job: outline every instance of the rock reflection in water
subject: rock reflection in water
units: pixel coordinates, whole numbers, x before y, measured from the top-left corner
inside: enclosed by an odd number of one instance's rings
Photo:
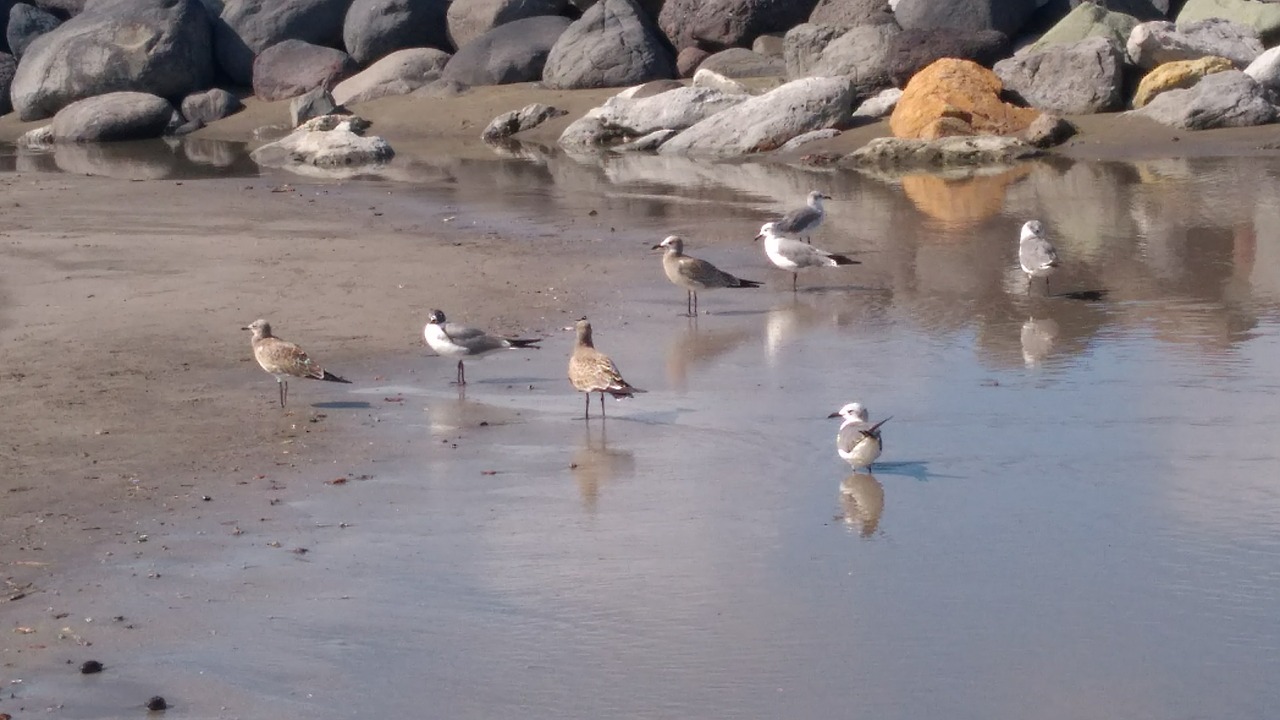
[[[62,172],[127,180],[190,179],[210,177],[250,177],[258,174],[258,168],[248,157],[244,144],[224,141],[184,137],[156,140],[104,143],[58,143],[46,150],[17,149],[14,165],[15,170],[31,172]]]
[[[630,477],[635,474],[635,459],[632,451],[608,447],[607,438],[607,424],[600,424],[598,429],[588,424],[585,431],[583,445],[574,452],[571,467],[573,476],[578,486],[584,509],[593,514],[597,510],[600,494],[601,486],[618,479]]]
[[[883,485],[869,472],[855,472],[840,482],[840,500],[843,512],[842,520],[849,528],[857,530],[862,537],[867,538],[872,537],[877,531],[884,508],[885,498]]]

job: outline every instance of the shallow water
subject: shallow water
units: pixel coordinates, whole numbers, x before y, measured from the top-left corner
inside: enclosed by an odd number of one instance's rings
[[[136,569],[181,579],[138,602],[203,639],[151,643],[123,673],[186,690],[176,716],[358,717],[540,718],[777,717],[972,718],[1265,718],[1280,704],[1280,448],[1274,443],[1280,310],[1280,159],[1250,158],[1033,165],[962,181],[920,175],[892,181],[784,167],[711,167],[668,157],[585,160],[538,154],[534,160],[409,159],[395,202],[448,207],[453,221],[536,240],[547,217],[607,217],[612,233],[584,224],[580,238],[632,252],[674,230],[692,237],[689,252],[771,285],[759,291],[704,293],[701,318],[683,319],[684,293],[665,283],[654,256],[638,251],[637,269],[593,315],[598,344],[647,395],[607,406],[608,421],[581,422],[582,401],[562,378],[570,336],[548,338],[545,350],[469,364],[465,398],[448,387],[454,363],[428,358],[415,386],[353,387],[350,400],[375,405],[365,438],[389,449],[370,479],[292,501],[301,520],[288,541],[312,549],[305,558],[256,545],[209,562],[197,536],[168,531],[169,559],[138,561]],[[807,275],[794,296],[750,240],[760,222],[817,186],[836,198],[814,244],[859,254],[865,265]],[[885,453],[871,474],[853,474],[835,455],[833,410],[856,399],[884,418]],[[1027,287],[1014,259],[1018,225],[1040,217],[1066,262],[1048,289]]]

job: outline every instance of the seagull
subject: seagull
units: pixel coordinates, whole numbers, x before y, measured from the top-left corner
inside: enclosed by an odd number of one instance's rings
[[[539,349],[537,345],[542,339],[531,339],[509,338],[490,335],[482,330],[447,322],[444,313],[438,309],[432,309],[429,314],[429,319],[424,328],[424,337],[427,344],[437,353],[446,357],[458,357],[456,385],[462,386],[466,384],[463,358],[468,357],[478,358],[495,350],[532,348]]]
[[[646,392],[629,384],[621,375],[613,361],[606,355],[595,349],[592,337],[592,327],[585,317],[575,323],[576,342],[568,364],[568,376],[572,384],[578,391],[586,393],[584,419],[589,419],[590,393],[599,391],[601,403],[601,415],[604,416],[604,394],[609,394],[618,400]]]
[[[242,329],[252,331],[253,335],[251,342],[255,358],[263,370],[275,377],[279,388],[279,400],[282,408],[286,406],[288,390],[287,377],[292,376],[349,384],[351,382],[325,370],[313,362],[306,353],[296,344],[282,340],[274,336],[269,322],[264,319],[259,319]]]
[[[855,402],[844,405],[840,410],[829,415],[828,418],[844,417],[837,435],[837,446],[838,454],[855,469],[869,468],[880,455],[883,447],[880,428],[891,416],[873,425],[869,424],[867,410],[860,404]]]
[[[665,248],[662,260],[663,269],[668,279],[674,284],[687,290],[687,315],[693,318],[697,313],[697,291],[724,288],[760,288],[761,282],[742,279],[721,270],[704,260],[683,254],[683,239],[672,234],[651,249]]]
[[[1060,263],[1056,250],[1045,236],[1042,223],[1038,219],[1025,222],[1021,230],[1019,245],[1019,261],[1022,271],[1028,275],[1027,293],[1030,294],[1031,280],[1037,277],[1045,277],[1045,291],[1048,296],[1049,276],[1057,270]]]
[[[831,199],[831,197],[815,190],[808,193],[806,206],[791,211],[775,222],[775,232],[784,235],[803,239],[809,243],[809,235],[819,227],[823,221],[825,216],[822,201]]]
[[[764,223],[755,239],[765,238],[765,252],[774,265],[793,274],[793,293],[796,289],[797,275],[800,270],[812,267],[853,265],[861,263],[844,255],[828,252],[796,240],[779,235],[775,222]]]

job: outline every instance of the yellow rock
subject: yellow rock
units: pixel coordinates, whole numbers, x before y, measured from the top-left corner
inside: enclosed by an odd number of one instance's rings
[[[1214,56],[1207,56],[1193,60],[1175,61],[1162,64],[1153,69],[1143,77],[1134,96],[1132,105],[1135,109],[1143,107],[1159,94],[1168,90],[1190,88],[1207,75],[1234,69],[1233,63],[1225,58]]]
[[[970,61],[945,58],[933,63],[917,73],[908,83],[890,119],[890,127],[895,137],[910,139],[935,139],[939,137],[962,135],[1013,135],[1023,130],[1040,115],[1040,111],[1011,105],[999,100],[1003,85],[994,72]]]

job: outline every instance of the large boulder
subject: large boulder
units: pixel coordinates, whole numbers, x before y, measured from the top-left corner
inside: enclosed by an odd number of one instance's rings
[[[285,137],[255,149],[249,156],[261,166],[280,167],[303,173],[308,167],[329,170],[356,169],[381,166],[395,156],[392,148],[382,137],[363,135],[368,123],[362,119],[352,116],[325,115],[308,121]]]
[[[10,100],[10,89],[11,83],[16,71],[17,63],[13,56],[6,53],[0,53],[0,115],[8,114],[12,110],[12,106]]]
[[[337,84],[331,92],[338,105],[347,105],[370,101],[381,97],[408,94],[440,78],[445,66],[450,58],[449,54],[435,48],[416,48],[396,51],[379,60],[365,70],[354,75]]]
[[[520,110],[508,112],[498,116],[490,123],[482,133],[482,140],[492,143],[500,141],[513,135],[536,127],[550,119],[567,114],[564,110],[543,104],[535,103],[526,106]]]
[[[730,78],[768,77],[785,75],[785,62],[780,58],[767,57],[743,48],[730,48],[715,53],[706,58],[699,66]]]
[[[629,86],[660,78],[674,78],[676,74],[674,55],[658,27],[633,0],[601,0],[590,8],[564,31],[549,54],[544,68],[543,84],[555,89],[568,89]]]
[[[237,84],[248,85],[252,82],[254,58],[262,51],[285,40],[293,39],[324,46],[337,47],[342,43],[344,20],[352,0],[226,0],[218,22],[214,24],[215,32],[214,39],[217,60],[224,73]]]
[[[84,12],[37,39],[27,47],[12,84],[11,98],[21,120],[45,119],[76,100],[118,91],[138,91],[165,97],[180,98],[190,92],[208,87],[214,75],[208,14],[198,0],[95,0]]]
[[[1175,128],[1197,130],[1226,127],[1244,127],[1265,124],[1275,121],[1278,109],[1267,100],[1265,90],[1249,76],[1238,70],[1231,70],[1206,76],[1190,89],[1176,89],[1162,93],[1143,108],[1131,112]]]
[[[1133,30],[1139,23],[1139,19],[1129,14],[1114,11],[1089,2],[1083,2],[1078,5],[1046,32],[1030,48],[1035,51],[1055,44],[1072,43],[1092,37],[1104,37],[1112,40],[1122,47],[1126,44]]]
[[[356,65],[350,56],[340,50],[311,44],[298,40],[287,40],[267,48],[258,55],[253,64],[253,89],[256,96],[265,101],[273,101],[293,98],[317,87],[331,87],[355,71]]]
[[[205,91],[188,95],[181,101],[180,110],[183,117],[189,122],[193,122],[202,126],[231,115],[243,108],[240,98],[223,89],[216,88]]]
[[[847,32],[847,27],[836,25],[802,23],[789,30],[784,37],[783,56],[788,79],[797,79],[809,76],[812,68],[818,63],[827,46]]]
[[[993,70],[1007,89],[1017,94],[1030,105],[1041,110],[1063,114],[1089,114],[1119,110],[1123,102],[1123,87],[1124,53],[1114,40],[1104,37],[1092,37],[1072,44],[1054,45],[1015,56],[996,63]]]
[[[1209,19],[1175,27],[1173,23],[1161,21],[1142,23],[1134,28],[1127,42],[1127,50],[1130,61],[1144,71],[1168,62],[1211,56],[1225,57],[1241,68],[1245,67],[1263,52],[1263,46],[1255,31],[1249,28],[1225,20]]]
[[[906,30],[891,37],[888,59],[890,80],[898,87],[904,87],[917,72],[942,58],[968,60],[988,68],[1009,54],[1009,41],[1007,36],[997,31],[969,31],[957,29],[953,30]]]
[[[1157,96],[1169,90],[1191,88],[1207,75],[1235,69],[1234,64],[1228,59],[1210,56],[1193,60],[1176,61],[1159,65],[1142,78],[1134,95],[1132,105],[1135,109],[1144,107]]]
[[[810,131],[848,125],[853,107],[863,99],[858,96],[852,83],[844,78],[807,78],[787,83],[765,94],[750,98],[733,107],[715,114],[685,130],[661,146],[659,152],[665,154],[690,154],[729,157],[776,150],[794,137]]]
[[[862,25],[887,24],[897,25],[889,0],[818,0],[806,22],[814,24],[829,24],[850,27]]]
[[[1008,164],[1042,154],[1038,148],[1018,138],[994,136],[974,137],[946,137],[933,140],[919,140],[884,137],[875,139],[841,159],[842,164],[896,171]]]
[[[1037,110],[1012,106],[1001,99],[1002,83],[994,72],[972,62],[948,58],[937,61],[917,74],[907,85],[890,118],[890,127],[895,137],[910,139],[935,139],[946,136],[990,134],[995,135],[1014,135],[1026,129],[1041,113]]]
[[[1244,71],[1248,75],[1275,96],[1280,95],[1280,45],[1266,51],[1252,62]]]
[[[894,6],[894,16],[901,27],[910,30],[946,30],[977,31],[996,30],[1008,36],[1014,36],[1032,16],[1044,0],[899,0]]]
[[[1250,28],[1256,32],[1265,45],[1273,45],[1280,40],[1280,4],[1273,2],[1259,2],[1255,0],[1188,0],[1177,15],[1177,24],[1180,28],[1198,21],[1214,18],[1224,19]]]
[[[844,76],[850,79],[862,95],[871,95],[894,84],[891,78],[889,61],[894,40],[902,31],[895,25],[882,23],[881,24],[856,26],[826,46],[817,62],[810,67],[808,74],[814,76]]]
[[[718,89],[705,87],[683,87],[656,95],[640,98],[613,97],[597,110],[596,116],[607,131],[614,136],[638,137],[660,129],[684,130],[718,113],[738,105],[747,99],[746,95],[726,93]]]
[[[568,5],[567,0],[452,0],[447,11],[447,34],[453,46],[460,49],[475,39],[501,25],[530,17],[560,15]]]
[[[353,0],[345,17],[342,34],[345,49],[360,66],[366,65],[396,50],[425,46],[447,49],[451,48],[447,33],[446,16],[449,0]]]
[[[548,55],[559,38],[572,23],[569,19],[557,16],[539,16],[518,20],[498,26],[459,49],[448,62],[443,71],[443,77],[472,86],[481,86],[536,81],[542,78]]]
[[[677,53],[676,63],[678,76],[682,78],[692,77],[702,62],[712,54],[700,48],[694,47],[686,47]]]
[[[816,0],[665,0],[659,15],[659,25],[679,50],[694,45],[713,51],[734,47],[749,47],[757,36],[768,33],[785,32],[796,25],[805,22],[814,7]]]
[[[151,94],[134,92],[113,92],[74,102],[61,109],[53,118],[52,127],[54,139],[59,142],[100,142],[145,139],[158,137],[163,134],[175,110],[166,99]]]
[[[40,9],[53,14],[63,20],[79,15],[84,10],[87,0],[34,0],[33,4]]]
[[[8,22],[5,31],[5,36],[10,51],[15,57],[20,59],[30,43],[40,36],[52,31],[63,22],[55,15],[25,3],[16,3],[9,9]]]

